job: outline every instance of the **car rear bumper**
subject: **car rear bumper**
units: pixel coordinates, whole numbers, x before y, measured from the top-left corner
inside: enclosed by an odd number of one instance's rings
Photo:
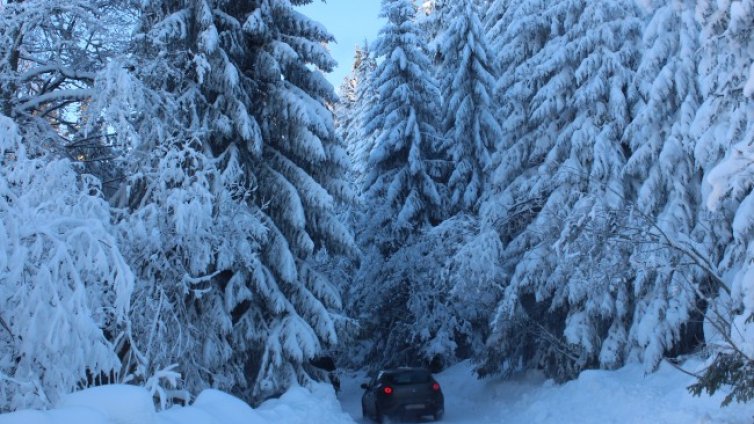
[[[405,403],[388,405],[382,409],[384,415],[394,417],[416,417],[432,415],[432,416],[441,415],[444,411],[444,407],[442,402],[428,402],[426,403]]]

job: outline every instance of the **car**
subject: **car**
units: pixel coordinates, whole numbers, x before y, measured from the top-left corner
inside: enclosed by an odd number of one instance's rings
[[[370,382],[360,385],[365,391],[362,397],[362,413],[364,417],[370,417],[380,424],[386,417],[399,419],[412,418],[416,419],[429,416],[436,421],[441,419],[444,413],[444,397],[440,385],[429,370],[423,368],[409,367],[402,367],[379,371]]]

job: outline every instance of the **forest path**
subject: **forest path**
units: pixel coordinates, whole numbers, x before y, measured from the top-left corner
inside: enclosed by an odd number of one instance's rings
[[[435,376],[442,387],[445,399],[445,415],[440,422],[458,424],[481,424],[516,423],[506,412],[511,410],[511,405],[525,400],[539,388],[546,384],[544,378],[533,374],[519,381],[507,382],[501,385],[497,380],[480,381],[473,377],[469,364],[461,364]],[[341,390],[338,397],[344,410],[359,424],[374,424],[373,420],[361,416],[361,398],[363,391],[360,385],[369,380],[363,372],[345,374],[341,379]],[[420,423],[432,423],[427,418]],[[524,421],[529,423],[534,421]]]

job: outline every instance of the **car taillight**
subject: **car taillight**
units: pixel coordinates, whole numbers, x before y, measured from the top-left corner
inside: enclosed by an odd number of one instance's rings
[[[393,388],[389,386],[387,386],[383,388],[383,390],[384,394],[389,395],[391,395],[393,392]]]
[[[438,391],[440,390],[440,386],[439,383],[435,382],[434,384],[433,382],[432,388],[434,391]]]

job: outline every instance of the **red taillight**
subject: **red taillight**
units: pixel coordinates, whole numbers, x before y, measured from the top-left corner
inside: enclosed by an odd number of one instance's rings
[[[435,382],[434,384],[433,382],[432,388],[434,391],[438,391],[440,390],[440,386],[439,383]]]
[[[383,392],[387,395],[391,395],[393,392],[393,388],[389,386],[387,386],[383,388]]]

